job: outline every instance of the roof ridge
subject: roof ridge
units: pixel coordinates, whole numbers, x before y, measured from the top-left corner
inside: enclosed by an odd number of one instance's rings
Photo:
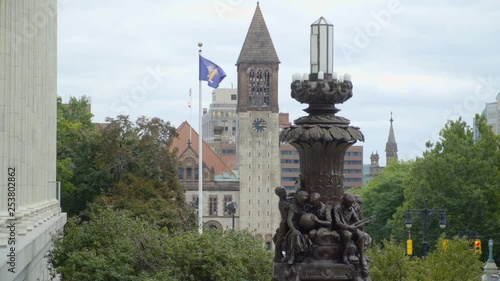
[[[229,171],[230,174],[235,175],[231,168],[227,165],[227,164],[216,152],[212,150],[210,146],[202,139],[202,145],[203,153],[208,153],[214,155],[220,163],[222,163],[225,169],[223,170]],[[179,126],[178,131],[178,132],[187,125],[192,129],[192,133],[193,139],[191,140],[192,142],[195,138],[197,142],[199,139],[199,135],[197,131],[191,126],[187,120],[186,120]],[[197,152],[198,148],[191,145],[192,150],[197,154],[198,160],[201,153]],[[207,158],[203,157],[203,165],[205,165],[206,163],[206,159]],[[207,168],[212,168],[206,164]],[[187,147],[182,151],[185,152],[187,148]]]

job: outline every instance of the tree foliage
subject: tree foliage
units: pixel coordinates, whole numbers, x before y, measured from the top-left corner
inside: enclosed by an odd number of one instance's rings
[[[271,280],[272,253],[266,250],[260,241],[256,240],[247,232],[229,232],[225,235],[216,231],[207,231],[203,235],[193,232],[187,232],[171,235],[150,222],[130,216],[127,211],[119,211],[97,205],[92,205],[85,213],[87,220],[81,220],[76,217],[71,218],[65,228],[65,237],[56,239],[55,245],[49,256],[49,261],[57,273],[61,274],[62,280],[73,281],[127,280],[162,281],[194,281],[198,280],[211,281],[240,281],[248,280],[252,281]]]
[[[376,223],[366,228],[376,242],[392,234],[397,240],[406,240],[408,233],[404,226],[407,209],[424,209],[426,199],[429,209],[446,211],[447,226],[443,231],[437,226],[440,218],[439,213],[429,219],[428,237],[432,248],[442,232],[446,233],[448,237],[469,231],[477,231],[484,242],[491,238],[495,241],[500,241],[500,211],[497,207],[500,197],[500,137],[493,134],[484,117],[476,116],[477,125],[482,139],[474,140],[472,130],[463,120],[449,121],[441,131],[439,141],[425,144],[427,148],[421,157],[409,162],[392,163],[382,173],[371,180],[361,192],[364,199],[363,208],[365,215],[375,215],[377,219]],[[411,233],[416,245],[421,245],[423,237],[423,219],[414,213]],[[500,248],[495,248],[495,259],[500,262]],[[422,255],[421,247],[415,247],[415,254]]]
[[[79,99],[72,97],[67,104],[63,104],[60,98],[58,102],[58,152],[57,175],[62,184],[62,207],[70,216],[78,214],[84,210],[89,203],[97,201],[102,204],[108,204],[117,209],[128,210],[130,215],[144,219],[166,228],[171,232],[192,230],[196,223],[195,214],[185,201],[184,190],[177,177],[177,154],[169,149],[177,131],[169,123],[159,118],[140,117],[134,122],[130,121],[128,116],[118,116],[114,118],[106,117],[106,123],[96,125],[91,122],[92,115],[89,111],[89,100],[86,96]]]
[[[464,231],[477,231],[485,240],[491,238],[500,242],[500,211],[497,207],[500,197],[500,166],[498,165],[500,157],[500,143],[497,136],[493,135],[490,128],[486,126],[484,118],[478,118],[478,123],[482,138],[476,142],[473,138],[472,130],[463,120],[449,121],[440,133],[440,141],[427,144],[427,149],[421,158],[417,158],[412,166],[405,191],[405,202],[398,209],[391,224],[395,229],[403,229],[403,223],[407,209],[423,209],[427,199],[429,208],[446,210],[447,224],[445,231],[450,237]],[[441,231],[438,225],[439,215],[429,221],[429,236],[434,242],[439,236]],[[415,218],[412,233],[417,241],[421,241],[423,219]]]
[[[426,257],[410,257],[405,254],[406,249],[394,239],[384,240],[382,243],[383,247],[377,245],[368,251],[369,257],[373,260],[371,264],[371,274],[372,280],[377,281],[381,280],[396,281],[402,280],[409,281],[453,281],[457,280],[470,281],[477,281],[481,280],[482,270],[481,271],[482,263],[476,254],[470,242],[464,238],[460,239],[456,237],[443,243],[445,240],[443,235],[437,241],[436,250],[432,252]]]
[[[363,205],[363,213],[367,216],[375,216],[377,221],[366,226],[365,230],[370,234],[374,241],[381,241],[391,235],[392,231],[392,227],[388,222],[396,211],[399,205],[400,207],[404,201],[405,180],[408,176],[409,171],[411,166],[411,162],[401,162],[393,161],[382,173],[368,182],[366,186],[361,189],[361,194],[364,200]]]
[[[368,255],[372,261],[370,265],[370,274],[373,280],[396,281],[407,280],[410,273],[410,257],[406,255],[406,249],[400,246],[392,236],[390,239],[381,241],[381,243],[375,244],[374,247],[368,250]]]
[[[91,120],[92,114],[88,111],[89,105],[89,99],[84,96],[79,99],[72,97],[67,104],[63,104],[61,98],[58,98],[57,143],[57,180],[61,182],[62,189],[61,196],[62,209],[70,215],[77,214],[85,209],[87,202],[93,201],[96,196],[105,192],[112,183],[111,179],[106,172],[97,168],[94,160],[100,148],[98,142],[98,135],[94,125]]]

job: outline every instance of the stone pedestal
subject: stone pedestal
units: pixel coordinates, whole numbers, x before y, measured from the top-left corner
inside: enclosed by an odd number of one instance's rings
[[[343,264],[332,261],[325,260],[323,261],[314,261],[309,263],[305,262],[301,263],[296,263],[292,265],[285,263],[274,263],[273,274],[273,281],[285,280],[294,281],[371,281],[371,277],[367,276],[363,277],[362,268],[357,264]]]

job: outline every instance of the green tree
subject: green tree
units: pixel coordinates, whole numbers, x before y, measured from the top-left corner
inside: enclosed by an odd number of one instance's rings
[[[127,211],[116,211],[104,206],[92,205],[85,213],[87,219],[83,221],[76,217],[70,219],[65,229],[65,237],[56,239],[54,248],[49,255],[49,261],[53,268],[53,273],[60,273],[62,280],[73,281],[127,280],[162,281],[213,281],[262,281],[271,279],[272,263],[272,253],[266,250],[261,241],[254,240],[248,232],[229,232],[225,235],[217,231],[206,231],[201,235],[195,232],[186,232],[173,235],[159,229],[155,224],[130,216]]]
[[[97,168],[95,164],[95,158],[99,149],[98,137],[95,126],[92,122],[92,115],[89,110],[90,106],[88,97],[83,97],[79,98],[71,97],[67,104],[63,104],[61,98],[58,98],[57,143],[57,180],[61,182],[62,189],[61,198],[62,209],[70,215],[77,214],[85,209],[87,202],[91,202],[96,196],[106,191],[107,187],[111,184],[111,179],[106,172]]]
[[[482,263],[477,255],[475,254],[470,242],[464,238],[460,239],[456,237],[450,240],[445,240],[443,235],[437,240],[436,250],[430,253],[427,258],[416,258],[410,272],[410,280],[421,281],[453,281],[457,280],[470,281],[480,281],[482,274]]]
[[[368,250],[367,254],[372,261],[370,268],[370,273],[372,280],[395,281],[407,280],[410,273],[411,262],[410,261],[410,257],[406,255],[406,249],[400,246],[392,236],[391,238],[382,240],[381,243],[374,245],[374,247]]]
[[[373,281],[382,281],[391,280],[398,281],[402,280],[411,281],[453,281],[457,280],[470,281],[477,281],[481,280],[482,270],[481,271],[482,264],[478,257],[474,252],[469,241],[455,237],[450,240],[445,240],[442,235],[437,242],[436,250],[430,253],[427,258],[411,257],[407,256],[405,247],[403,246],[394,239],[384,240],[382,246],[378,245],[368,251],[368,254],[372,260],[371,267],[371,276]]]
[[[427,148],[422,157],[416,159],[411,168],[406,182],[405,201],[403,205],[399,207],[394,217],[390,222],[393,228],[403,232],[403,223],[407,209],[420,209],[424,207],[424,202],[427,198],[429,209],[442,209],[446,211],[447,222],[446,233],[450,235],[456,235],[460,232],[468,230],[478,231],[482,237],[500,240],[500,211],[496,206],[500,196],[500,174],[499,170],[500,148],[498,136],[494,136],[490,129],[485,123],[484,118],[477,118],[482,138],[476,142],[473,138],[472,129],[460,119],[456,121],[449,121],[440,133],[440,140],[435,143],[427,143]],[[431,242],[436,240],[441,231],[437,225],[439,217],[430,220],[429,235]],[[412,231],[415,241],[422,241],[422,219],[414,219],[414,224]],[[496,249],[496,259],[498,260],[500,251]],[[415,252],[420,253],[418,247]]]
[[[365,231],[370,234],[374,242],[379,242],[391,236],[392,228],[388,222],[396,211],[398,207],[402,205],[404,201],[405,180],[408,176],[412,163],[401,161],[393,161],[390,165],[386,167],[382,173],[376,176],[368,182],[366,186],[359,191],[363,198],[363,212],[365,217],[372,216],[377,217],[375,222],[366,226]]]
[[[107,124],[99,132],[100,150],[96,158],[96,163],[99,168],[107,172],[113,179],[113,183],[106,193],[99,198],[99,202],[109,204],[115,208],[129,211],[133,215],[155,223],[161,227],[165,227],[171,232],[192,230],[196,224],[194,210],[186,202],[184,189],[177,177],[178,160],[175,151],[169,150],[177,130],[167,122],[157,118],[150,119],[142,116],[134,123],[130,121],[128,116],[121,115],[116,118],[106,118]]]
[[[151,258],[149,250],[160,247],[160,232],[152,225],[137,219],[133,219],[124,212],[116,212],[105,206],[91,205],[83,214],[88,218],[83,221],[76,217],[70,217],[64,229],[64,237],[55,238],[54,248],[49,255],[49,263],[54,269],[53,274],[59,273],[62,280],[73,281],[106,281],[139,280],[135,277],[153,270],[157,261]]]

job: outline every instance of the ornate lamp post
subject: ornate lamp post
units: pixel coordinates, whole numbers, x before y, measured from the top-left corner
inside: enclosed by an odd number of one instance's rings
[[[409,229],[412,227],[413,223],[412,217],[412,213],[416,215],[423,220],[424,225],[423,250],[423,256],[427,256],[428,252],[428,235],[429,219],[435,218],[439,212],[440,216],[439,225],[442,230],[446,227],[446,216],[444,210],[437,210],[429,209],[427,205],[427,199],[425,199],[425,204],[424,209],[408,209],[406,215],[405,226]]]
[[[334,115],[341,110],[336,108],[335,104],[343,103],[353,96],[351,77],[348,73],[339,79],[337,73],[333,71],[333,25],[322,17],[311,25],[310,74],[294,74],[292,78],[291,91],[291,97],[302,103],[310,104],[308,108],[303,110],[310,114],[294,121],[295,125],[282,132],[281,137],[282,141],[288,142],[298,150],[301,164],[300,188],[310,193],[319,192],[327,199],[340,199],[343,193],[343,168],[344,156],[347,149],[359,140],[364,142],[364,137],[359,128],[350,126],[350,120]]]
[[[309,105],[304,111],[310,114],[294,120],[294,125],[282,131],[280,141],[289,143],[298,150],[300,161],[300,182],[294,198],[287,197],[279,187],[276,191],[280,199],[279,203],[282,221],[274,239],[276,246],[273,281],[329,280],[330,281],[345,280],[357,281],[370,280],[368,260],[364,255],[365,242],[369,241],[369,236],[361,230],[370,218],[363,221],[360,209],[362,199],[352,196],[344,196],[343,179],[344,156],[347,149],[358,141],[364,141],[364,137],[358,127],[351,126],[348,119],[336,115],[340,110],[334,105],[343,103],[353,96],[351,78],[348,73],[340,77],[333,70],[333,25],[322,17],[311,25],[310,74],[293,74],[291,86],[291,97],[298,101]],[[342,218],[341,210],[346,210],[349,204],[351,215]],[[357,221],[353,222],[355,216]]]
[[[234,233],[235,227],[235,216],[236,210],[238,207],[238,206],[237,202],[230,202],[226,203],[226,208],[231,212],[232,216],[232,229]]]

